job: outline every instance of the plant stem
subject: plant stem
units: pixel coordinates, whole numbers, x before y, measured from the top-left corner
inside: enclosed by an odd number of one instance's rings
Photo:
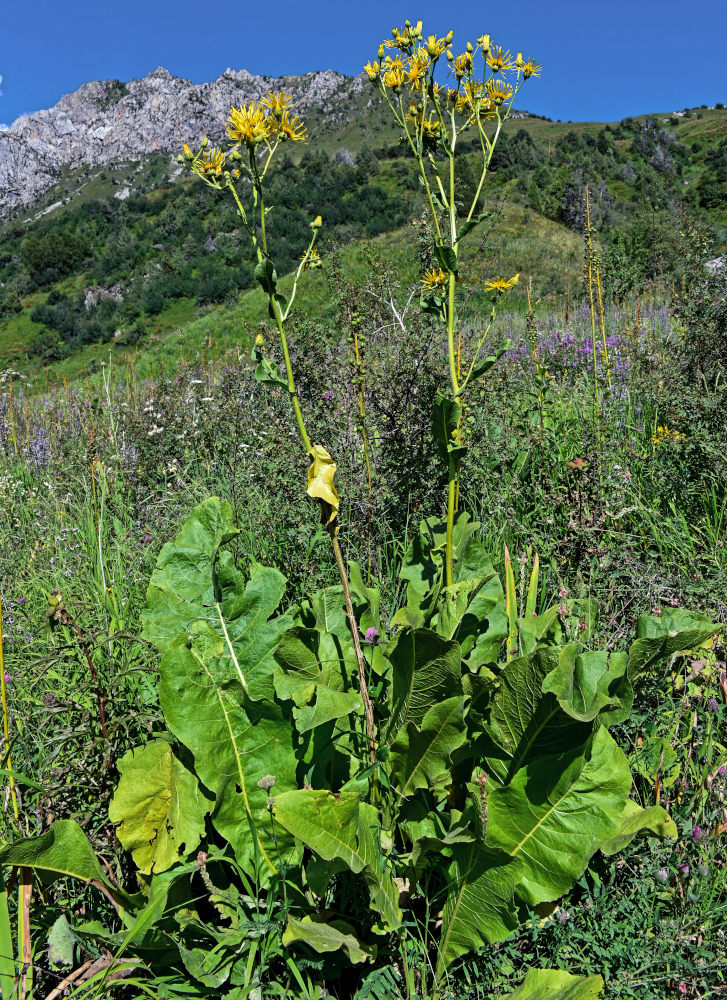
[[[270,294],[269,298],[271,307],[275,317],[281,341],[288,380],[288,388],[300,435],[307,454],[311,452],[311,443],[306,428],[296,389],[287,341],[278,304],[274,296]]]
[[[19,817],[17,797],[14,778],[12,772],[12,766],[10,752],[9,729],[5,675],[3,649],[2,616],[2,603],[0,597],[0,686],[2,701],[4,735],[7,765],[7,769],[9,773],[9,786],[13,804],[13,810],[16,821]]]
[[[338,540],[335,525],[331,524],[328,529],[332,542],[344,594],[347,618],[352,636],[357,662],[361,694],[363,699],[368,740],[370,761],[373,765],[376,761],[376,744],[372,702],[369,695],[365,673],[365,663],[360,644],[358,625],[356,621],[351,600],[345,565]]]
[[[73,617],[65,610],[65,609],[61,609],[59,616],[61,621],[64,625],[70,625],[73,629],[78,637],[88,665],[90,675],[95,688],[99,710],[99,717],[101,733],[105,740],[107,736],[104,699],[98,680],[98,676],[93,663],[87,640],[85,635]]]

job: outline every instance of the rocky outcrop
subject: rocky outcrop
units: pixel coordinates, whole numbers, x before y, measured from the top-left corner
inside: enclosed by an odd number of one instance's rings
[[[296,108],[303,112],[315,109],[323,114],[328,129],[344,125],[360,112],[360,101],[355,99],[369,83],[364,74],[354,78],[327,71],[292,77],[263,77],[229,69],[213,82],[198,85],[174,76],[161,67],[145,77],[125,84],[118,81],[93,81],[61,99],[52,109],[22,116],[0,134],[0,217],[30,205],[60,179],[62,169],[140,159],[155,151],[179,152],[184,142],[194,145],[206,134],[213,140],[221,138],[230,106],[258,99],[274,88],[291,92]]]

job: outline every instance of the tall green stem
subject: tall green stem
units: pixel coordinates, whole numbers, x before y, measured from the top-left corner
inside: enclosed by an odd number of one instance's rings
[[[310,453],[312,449],[311,443],[306,428],[296,389],[287,341],[279,309],[279,305],[274,296],[270,294],[269,299],[272,310],[274,314],[280,337],[288,381],[288,388],[298,428],[306,453]]]
[[[457,502],[458,486],[459,460],[454,458],[450,452],[448,463],[448,488],[447,521],[445,556],[445,578],[447,587],[453,585],[453,532],[454,516]],[[455,313],[455,293],[456,275],[451,270],[449,274],[447,320],[448,346],[450,373],[453,400],[457,401],[459,386],[454,339]],[[449,156],[449,187],[450,233],[453,252],[457,255],[456,213],[455,202],[454,151],[455,135],[453,127],[452,140],[452,151]],[[460,420],[457,424],[457,441],[459,437]]]

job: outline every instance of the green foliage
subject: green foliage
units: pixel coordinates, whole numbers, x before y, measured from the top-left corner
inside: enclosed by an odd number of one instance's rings
[[[259,906],[283,893],[284,947],[297,955],[343,953],[353,965],[388,960],[387,932],[404,944],[412,920],[434,963],[433,995],[441,995],[452,963],[475,949],[507,938],[518,925],[525,908],[556,900],[580,879],[598,848],[610,853],[627,845],[641,831],[673,838],[676,828],[659,806],[642,811],[629,797],[633,781],[627,758],[607,729],[628,716],[632,697],[629,681],[681,647],[702,642],[717,631],[704,617],[683,613],[643,620],[629,654],[588,652],[564,640],[560,610],[517,621],[517,658],[502,660],[506,597],[466,515],[455,519],[454,586],[443,587],[445,524],[423,523],[402,560],[408,600],[392,638],[369,650],[368,668],[382,683],[376,711],[380,748],[370,764],[341,587],[314,594],[300,610],[274,618],[284,583],[278,572],[253,565],[248,581],[236,568],[229,546],[237,534],[228,505],[212,498],[199,505],[160,555],[148,592],[144,632],[162,653],[159,695],[170,737],[129,753],[120,763],[121,781],[109,812],[142,872],[153,873],[152,885],[186,885],[201,836],[208,867],[221,842],[230,874],[204,876],[220,914],[233,914],[245,886],[255,885]],[[226,929],[203,911],[193,909],[178,930],[165,931],[193,981],[223,991],[237,980],[231,951],[241,916]],[[3,849],[0,860],[103,882],[106,878],[77,825],[58,821],[44,837]],[[582,981],[554,972],[529,977],[517,997],[545,984],[563,997],[597,996],[601,980]],[[379,601],[375,588],[364,588],[353,573],[357,612],[363,631]],[[135,917],[165,927],[168,888]],[[217,943],[215,964],[193,945],[193,929]],[[420,894],[429,903],[425,915],[407,907]]]

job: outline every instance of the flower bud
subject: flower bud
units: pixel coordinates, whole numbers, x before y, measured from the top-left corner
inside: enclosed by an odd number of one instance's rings
[[[263,347],[264,343],[264,341],[263,337],[261,333],[258,333],[255,340],[255,346],[259,348]]]
[[[379,60],[383,59],[385,54],[385,50],[383,44],[381,44],[378,49],[377,55]]]
[[[524,65],[524,60],[521,52],[518,52],[516,58],[515,64],[518,69],[522,69]]]
[[[194,155],[192,151],[189,146],[185,142],[183,149],[185,159],[189,161],[194,159]]]
[[[490,36],[488,33],[478,38],[478,43],[485,54],[489,52],[491,47]]]
[[[178,154],[177,159],[178,162],[181,163],[185,162],[185,159],[182,153]]]
[[[453,39],[453,29],[452,31],[451,29],[445,37],[445,42],[447,46],[451,45],[451,43]]]
[[[202,139],[201,146],[203,149],[207,147],[209,140],[206,136]]]
[[[466,50],[469,54],[473,52],[473,48],[472,43],[468,41],[466,46]]]
[[[451,62],[452,61],[454,60],[454,56],[452,50],[448,49],[446,53],[447,60]]]
[[[407,28],[407,29],[411,27],[411,23],[407,18],[405,21],[405,28]]]
[[[321,228],[323,224],[321,215],[318,215],[310,224],[310,228],[317,230]]]

